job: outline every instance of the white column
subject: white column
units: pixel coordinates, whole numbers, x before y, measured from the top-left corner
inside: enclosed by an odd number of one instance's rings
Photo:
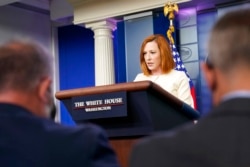
[[[86,28],[90,28],[94,31],[95,47],[95,84],[96,86],[114,84],[115,82],[114,58],[113,45],[113,38],[112,31],[116,29],[116,25],[115,22],[109,20],[106,20],[102,21],[86,24],[85,25]]]

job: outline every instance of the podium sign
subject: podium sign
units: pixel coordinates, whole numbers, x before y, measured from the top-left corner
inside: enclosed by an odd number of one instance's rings
[[[91,119],[106,118],[118,117],[127,116],[127,103],[126,92],[122,91],[124,92],[115,92],[102,94],[72,97],[72,110],[71,114],[74,120],[77,121],[87,120]]]

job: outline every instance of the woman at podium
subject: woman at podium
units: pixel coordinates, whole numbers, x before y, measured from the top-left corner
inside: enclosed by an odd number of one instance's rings
[[[150,35],[150,36],[146,37],[142,43],[140,51],[140,65],[142,72],[137,75],[134,81],[138,81],[149,80],[157,84],[170,93],[181,100],[193,107],[194,107],[194,102],[190,90],[189,79],[183,71],[179,71],[175,70],[175,62],[174,62],[170,46],[166,39],[163,35],[160,34]]]

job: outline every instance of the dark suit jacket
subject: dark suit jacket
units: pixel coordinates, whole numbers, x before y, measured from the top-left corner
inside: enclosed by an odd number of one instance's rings
[[[130,167],[250,167],[250,98],[239,98],[237,99],[232,99],[224,102],[214,109],[206,116],[200,119],[196,125],[191,124],[180,127],[172,131],[167,132],[163,134],[158,134],[155,136],[149,137],[137,144],[133,149],[130,161]]]
[[[109,145],[106,135],[103,130],[93,125],[85,125],[77,127],[69,127],[57,124],[50,120],[37,117],[33,115],[25,109],[21,107],[13,105],[0,103],[0,166],[3,167],[81,167],[118,167],[117,160],[113,151]]]

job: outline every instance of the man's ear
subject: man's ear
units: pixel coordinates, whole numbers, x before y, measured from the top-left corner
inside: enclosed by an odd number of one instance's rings
[[[214,90],[215,84],[215,82],[214,69],[210,67],[207,63],[201,63],[201,68],[203,72],[206,82],[210,90]]]
[[[43,79],[40,83],[38,89],[38,95],[41,100],[46,103],[48,100],[48,92],[50,95],[51,91],[51,82],[52,82],[50,77],[47,77]]]

